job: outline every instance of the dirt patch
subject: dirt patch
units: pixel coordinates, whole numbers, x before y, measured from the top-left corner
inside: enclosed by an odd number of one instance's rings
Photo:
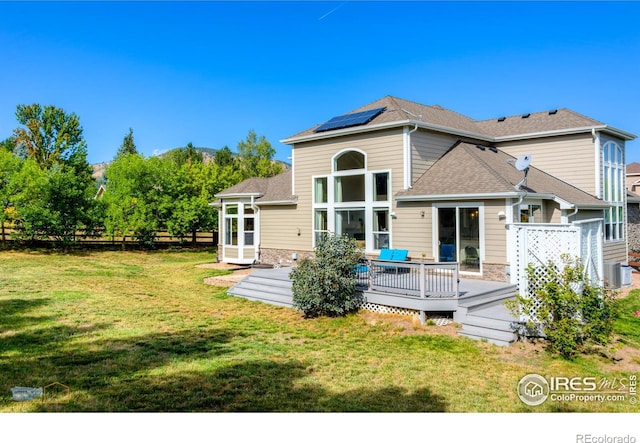
[[[233,271],[229,274],[204,278],[204,283],[210,285],[222,287],[231,287],[248,275],[253,271],[251,268],[225,263],[213,263],[209,264],[203,264],[195,266],[198,268]]]

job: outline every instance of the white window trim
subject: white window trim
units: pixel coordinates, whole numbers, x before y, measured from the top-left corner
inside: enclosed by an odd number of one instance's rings
[[[365,252],[372,254],[378,253],[379,249],[373,249],[374,242],[373,227],[373,209],[387,209],[389,216],[388,224],[389,228],[389,248],[393,243],[393,220],[391,216],[392,210],[392,169],[372,170],[367,169],[368,161],[367,154],[362,150],[355,148],[348,148],[340,151],[333,156],[331,160],[332,172],[329,174],[315,175],[311,177],[312,189],[312,204],[311,219],[312,233],[312,247],[316,247],[315,209],[327,209],[327,230],[332,233],[336,233],[335,219],[337,210],[363,210],[365,214]],[[351,176],[354,175],[365,175],[365,200],[361,202],[335,202],[335,177]],[[336,170],[336,161],[339,157],[348,152],[358,152],[364,156],[365,168],[339,171]],[[374,176],[381,173],[388,173],[388,201],[374,201]],[[315,184],[317,178],[327,178],[327,203],[316,203]]]
[[[603,199],[613,206],[605,210],[605,216],[603,222],[603,233],[605,243],[610,244],[624,242],[626,241],[626,192],[625,173],[626,169],[625,160],[625,152],[622,145],[612,140],[607,140],[602,146],[601,154],[602,162],[602,193]],[[607,239],[606,235],[607,229],[607,225],[614,226],[612,222],[606,223],[606,211],[611,211],[611,215],[616,211],[616,218],[620,207],[622,207],[622,219],[615,223],[616,228],[620,234],[618,238]],[[605,185],[607,178],[604,174],[607,167],[610,173],[609,188],[609,193],[615,198],[616,195],[621,195],[622,201],[608,199],[607,190]],[[612,153],[609,156],[609,160],[605,160],[605,150],[611,148]],[[615,162],[616,151],[620,151],[620,163]]]

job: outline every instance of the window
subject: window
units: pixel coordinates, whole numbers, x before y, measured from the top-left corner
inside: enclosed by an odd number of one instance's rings
[[[542,204],[525,204],[527,203],[519,205],[519,220],[516,220],[522,223],[543,223],[542,214]]]
[[[255,229],[254,218],[254,209],[249,205],[245,205],[244,208],[243,229],[244,231],[244,246],[254,246],[254,233]]]
[[[373,235],[374,249],[379,250],[379,249],[388,248],[390,244],[389,239],[388,225],[389,219],[389,210],[386,208],[373,208]]]
[[[316,209],[314,213],[314,231],[315,243],[322,239],[326,237],[329,231],[328,228],[328,220],[327,209]]]
[[[327,181],[327,177],[321,177],[315,179],[314,198],[314,203],[327,203],[328,195]]]
[[[236,246],[238,243],[238,205],[227,205],[225,211],[225,245]]]
[[[234,203],[232,204],[226,204],[224,210],[224,246],[254,246],[255,240],[255,212],[251,204]]]
[[[604,192],[603,199],[611,204],[611,208],[605,209],[605,241],[611,241],[622,240],[624,237],[624,201],[625,193],[624,172],[625,168],[622,148],[617,144],[613,142],[606,142],[603,147],[603,190]]]
[[[351,175],[335,177],[335,202],[361,202],[365,201],[365,174],[359,175]]]
[[[385,172],[386,173],[377,173],[373,175],[374,177],[373,183],[374,187],[374,201],[389,201],[389,195],[388,191],[389,185],[389,173]]]
[[[356,150],[348,150],[337,154],[332,160],[332,174],[313,178],[313,211],[314,243],[330,232],[340,235],[347,235],[355,239],[359,246],[368,252],[390,247],[391,241],[390,228],[391,200],[391,175],[389,171],[367,171],[366,166],[366,154]]]
[[[335,171],[341,171],[359,169],[365,169],[365,155],[357,151],[347,151],[339,155],[335,160]]]

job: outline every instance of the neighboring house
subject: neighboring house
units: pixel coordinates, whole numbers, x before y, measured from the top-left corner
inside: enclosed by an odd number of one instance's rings
[[[626,189],[636,194],[640,194],[640,163],[634,162],[626,165]]]
[[[627,209],[627,227],[629,251],[637,253],[640,252],[640,167],[640,163],[634,162],[626,166]],[[633,262],[638,262],[634,258]]]
[[[220,234],[219,256],[222,261],[237,263],[270,263],[311,255],[316,241],[329,232],[352,235],[368,255],[376,256],[382,248],[408,249],[413,260],[460,262],[460,275],[507,282],[518,246],[510,242],[509,227],[517,223],[565,225],[586,220],[598,220],[598,239],[603,261],[626,262],[628,249],[625,225],[625,141],[635,139],[634,135],[566,109],[556,110],[478,121],[436,105],[428,106],[389,96],[286,138],[283,142],[292,146],[292,170],[270,179],[250,179],[217,194],[220,217]],[[532,162],[528,174],[514,166],[525,157]]]

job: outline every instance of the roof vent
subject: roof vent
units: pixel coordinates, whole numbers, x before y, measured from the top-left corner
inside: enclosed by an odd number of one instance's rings
[[[501,117],[497,119],[498,122],[502,122],[505,121],[506,117]]]
[[[524,119],[529,118],[531,114],[529,113],[525,113],[527,114],[523,114],[522,117]]]
[[[489,146],[489,150],[495,153],[499,152],[498,151],[496,147],[494,146]]]
[[[558,110],[556,109],[552,110],[550,110],[548,114],[550,115],[554,115],[557,114]]]
[[[479,150],[485,151],[486,147],[485,149],[485,146],[480,145],[476,145],[476,148],[481,149]]]

